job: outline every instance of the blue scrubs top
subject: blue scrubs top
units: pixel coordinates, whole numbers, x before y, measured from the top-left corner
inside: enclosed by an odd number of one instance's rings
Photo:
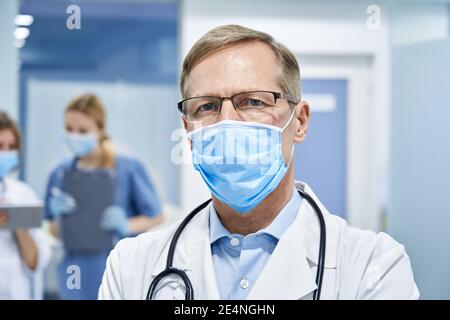
[[[128,217],[133,217],[141,215],[147,215],[151,217],[157,217],[161,212],[161,205],[156,190],[143,165],[136,159],[130,157],[119,155],[115,155],[116,188],[115,201],[114,205],[118,205],[124,209]],[[98,291],[109,252],[102,252],[91,254],[76,254],[66,252],[65,256],[58,270],[59,286],[59,292],[62,299],[97,299]],[[51,220],[54,218],[49,206],[50,191],[54,186],[62,190],[62,179],[66,170],[77,170],[74,158],[63,162],[53,170],[48,181],[45,199],[45,210],[44,214],[46,219]]]
[[[154,186],[147,173],[143,165],[136,159],[129,157],[120,155],[116,155],[115,159],[116,183],[116,189],[115,204],[123,208],[126,212],[128,217],[132,217],[144,214],[154,218],[161,213],[161,205]],[[50,190],[54,187],[62,189],[62,179],[65,171],[70,170],[77,170],[74,164],[75,160],[71,159],[63,162],[53,170],[48,181],[45,199],[45,218],[49,220],[53,220],[53,215],[48,204],[50,196]]]

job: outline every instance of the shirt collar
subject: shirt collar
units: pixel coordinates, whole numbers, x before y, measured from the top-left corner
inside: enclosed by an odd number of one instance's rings
[[[265,228],[259,231],[258,233],[265,233],[270,235],[274,237],[278,240],[280,240],[283,234],[289,227],[295,219],[299,211],[302,199],[296,189],[294,189],[291,199],[289,201],[283,208],[273,221]]]
[[[231,234],[223,225],[220,220],[217,214],[213,204],[211,202],[209,215],[210,235],[210,243],[212,244],[219,239],[223,238],[224,237],[230,236]]]
[[[279,240],[283,234],[285,232],[295,219],[299,211],[302,199],[295,188],[293,194],[291,198],[272,222],[265,228],[260,230],[255,233],[265,233]],[[212,244],[219,239],[231,236],[231,233],[225,228],[221,222],[213,205],[211,205],[209,214],[210,234],[210,243]]]

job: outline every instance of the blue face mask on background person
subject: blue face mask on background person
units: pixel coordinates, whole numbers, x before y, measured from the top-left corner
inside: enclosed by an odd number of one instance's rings
[[[0,151],[0,178],[2,179],[6,177],[12,170],[18,166],[19,162],[19,157],[18,152],[17,150],[13,150],[11,151]]]
[[[225,120],[212,125],[194,130],[188,133],[188,138],[192,143],[192,153],[194,168],[199,172],[214,196],[219,200],[240,213],[249,212],[264,200],[266,196],[276,188],[288,170],[289,165],[284,162],[282,151],[282,133],[291,121],[295,112],[295,108],[284,128],[252,122]],[[292,148],[291,159],[293,154]]]
[[[74,156],[82,157],[86,156],[92,153],[96,149],[97,145],[97,139],[96,135],[92,134],[84,134],[66,133],[64,137],[65,142],[70,151],[76,155]]]

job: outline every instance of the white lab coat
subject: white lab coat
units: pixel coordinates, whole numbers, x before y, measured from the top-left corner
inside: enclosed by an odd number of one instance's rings
[[[328,212],[307,185],[298,182],[297,186],[302,188],[317,201],[323,212],[327,230],[326,257],[321,299],[418,299],[419,293],[414,281],[409,259],[403,246],[384,233],[376,233],[349,227],[343,219]],[[316,214],[305,199],[302,204],[296,219],[283,235],[248,295],[248,299],[311,299],[313,292],[316,288],[315,279],[317,267],[319,236],[319,226]],[[170,242],[178,223],[165,230],[146,233],[134,238],[130,238],[120,241],[110,254],[99,292],[99,299],[145,299],[150,284],[154,277],[164,270]],[[194,217],[180,237],[174,259],[174,266],[185,271],[193,284],[195,299],[219,299],[219,295],[210,247],[208,216],[208,207]],[[156,294],[155,299],[184,299],[184,287],[181,280],[175,276],[168,276]]]
[[[42,299],[44,278],[44,271],[50,259],[51,251],[47,236],[40,228],[36,228],[29,230],[31,236],[34,240],[38,248],[38,262],[37,267],[34,271],[28,268],[21,258],[17,244],[13,234],[10,230],[0,230],[0,300],[9,299]],[[11,178],[5,178],[1,187],[0,198],[0,203],[5,204],[9,204],[32,205],[40,202],[33,190],[24,183],[18,180]]]

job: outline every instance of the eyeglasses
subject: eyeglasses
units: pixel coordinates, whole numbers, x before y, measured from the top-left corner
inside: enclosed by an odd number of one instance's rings
[[[178,108],[186,120],[191,122],[200,121],[207,124],[215,122],[220,111],[224,100],[230,100],[234,107],[245,121],[257,121],[269,113],[276,105],[278,99],[284,99],[292,103],[297,104],[299,100],[293,96],[284,93],[269,91],[251,91],[244,92],[228,97],[202,96],[188,98],[183,100],[178,103]]]

